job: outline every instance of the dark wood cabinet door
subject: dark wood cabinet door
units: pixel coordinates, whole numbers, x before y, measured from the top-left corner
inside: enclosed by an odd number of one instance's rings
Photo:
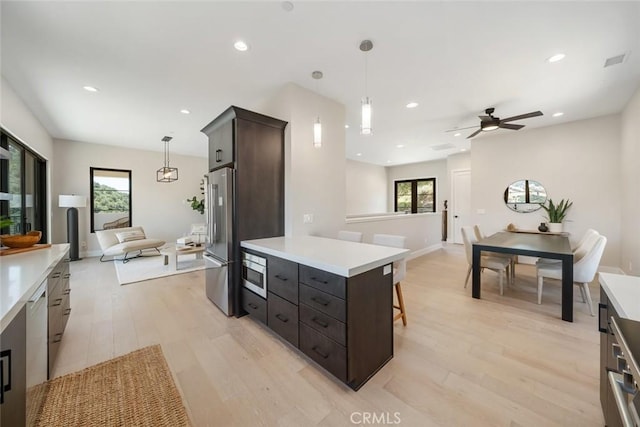
[[[268,256],[267,267],[267,283],[269,291],[285,299],[294,304],[298,305],[298,264],[290,261],[275,257]]]
[[[298,306],[293,304],[278,296],[272,293],[268,293],[267,306],[267,325],[273,330],[296,347],[298,347]]]
[[[0,335],[0,368],[2,369],[0,389],[0,426],[24,426],[26,422],[26,306],[24,306]]]
[[[218,127],[209,134],[209,168],[210,170],[231,164],[234,160],[234,120],[231,120]]]

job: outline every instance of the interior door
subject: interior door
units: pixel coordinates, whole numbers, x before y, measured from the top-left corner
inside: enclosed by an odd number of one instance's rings
[[[461,230],[461,226],[470,225],[471,217],[471,170],[466,170],[456,170],[452,171],[452,202],[451,217],[452,221],[451,234],[453,237],[453,242],[459,244],[463,244]]]

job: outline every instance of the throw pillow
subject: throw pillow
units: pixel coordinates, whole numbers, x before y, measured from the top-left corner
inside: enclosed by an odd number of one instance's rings
[[[142,240],[146,238],[144,232],[137,230],[132,231],[120,232],[116,233],[116,238],[118,239],[119,243],[121,243],[138,240]]]

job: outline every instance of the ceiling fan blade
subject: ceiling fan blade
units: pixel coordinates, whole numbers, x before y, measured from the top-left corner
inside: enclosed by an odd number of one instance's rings
[[[470,127],[460,128],[456,128],[447,130],[444,132],[454,132],[468,129],[477,128],[477,126],[471,126]]]
[[[544,115],[541,111],[534,111],[536,112],[531,112],[529,113],[511,117],[504,119],[501,120],[501,122],[505,122],[518,120],[535,117]]]
[[[524,127],[524,126],[525,125],[500,123],[498,126],[499,128],[515,130],[518,130]]]
[[[479,129],[477,130],[466,138],[467,139],[473,138],[474,137],[481,132],[482,132],[482,129]]]

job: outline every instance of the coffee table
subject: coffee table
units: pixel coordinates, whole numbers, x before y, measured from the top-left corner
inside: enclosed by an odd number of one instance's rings
[[[168,265],[170,255],[175,257],[175,267],[177,271],[179,269],[179,265],[178,260],[180,256],[195,254],[196,259],[203,259],[203,253],[205,249],[205,246],[178,246],[161,251],[162,256],[164,254],[164,265]]]

